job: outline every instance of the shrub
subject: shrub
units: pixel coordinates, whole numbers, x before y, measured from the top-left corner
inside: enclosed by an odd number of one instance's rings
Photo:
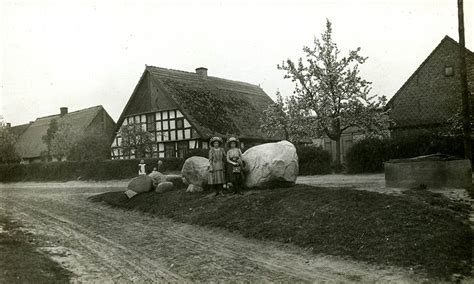
[[[320,147],[314,146],[296,146],[299,163],[299,174],[302,175],[325,174],[331,173],[331,158],[330,153],[324,150]]]
[[[12,164],[0,165],[0,182],[33,181],[51,181],[56,180],[60,181],[71,180],[100,180],[123,179],[137,176],[139,160],[133,159],[131,160],[114,160],[92,161],[76,161],[54,162],[26,164]],[[155,158],[145,159],[147,173],[152,171],[153,167],[158,167],[158,160],[162,161],[161,171],[180,171],[185,159],[179,158],[167,158],[159,159]]]
[[[346,164],[348,173],[359,173],[382,172],[384,168],[383,163],[391,159],[411,158],[414,157],[439,153],[462,157],[463,155],[463,142],[461,137],[445,136],[434,133],[425,132],[417,134],[396,136],[389,139],[375,138],[365,138],[358,141],[351,147],[346,155]]]
[[[365,138],[358,141],[351,147],[346,155],[346,165],[348,173],[358,173],[379,172],[383,171],[384,167],[383,163],[388,159],[387,151],[386,147],[389,141],[378,138]]]
[[[193,156],[198,156],[208,158],[209,156],[209,149],[192,149],[185,155],[185,159],[186,159]]]

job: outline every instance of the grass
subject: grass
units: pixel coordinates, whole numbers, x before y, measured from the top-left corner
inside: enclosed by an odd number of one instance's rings
[[[0,216],[0,224],[3,229],[0,233],[0,283],[69,283],[71,273],[61,267],[55,262],[42,253],[36,250],[32,243],[33,241],[31,237],[20,230],[18,225],[12,222],[4,216]]]
[[[243,196],[212,197],[207,193],[186,193],[182,191],[174,191],[160,194],[152,192],[139,195],[129,200],[120,192],[111,192],[91,197],[93,202],[104,202],[112,206],[147,212],[157,216],[167,217],[180,222],[204,226],[217,227],[239,233],[246,237],[295,244],[313,252],[348,257],[357,260],[386,265],[396,265],[426,271],[430,276],[448,278],[454,273],[469,274],[471,262],[471,231],[468,221],[469,207],[453,202],[440,195],[420,190],[410,190],[400,196],[388,195],[345,188],[337,189],[321,188],[303,185],[298,185],[293,188],[285,188],[249,193]]]

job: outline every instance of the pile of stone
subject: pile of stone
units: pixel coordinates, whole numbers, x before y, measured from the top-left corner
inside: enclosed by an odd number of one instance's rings
[[[295,146],[291,143],[287,141],[281,141],[279,142],[262,144],[248,149],[243,155],[245,178],[244,183],[247,188],[266,188],[290,186],[295,184],[298,173],[298,158]],[[187,159],[184,164],[181,172],[188,184],[187,192],[197,192],[202,191],[207,184],[209,163],[208,159],[201,157],[194,156]]]
[[[185,182],[182,176],[173,174],[165,175],[157,171],[154,171],[148,175],[141,175],[132,179],[128,185],[128,190],[124,192],[128,198],[132,198],[138,194],[148,192],[155,190],[157,192],[161,193],[185,187]]]

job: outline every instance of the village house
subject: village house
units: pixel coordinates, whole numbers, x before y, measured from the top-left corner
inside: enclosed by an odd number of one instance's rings
[[[207,149],[209,139],[213,136],[220,136],[224,139],[234,135],[241,140],[241,147],[249,147],[259,144],[279,140],[273,137],[267,137],[260,130],[260,121],[263,117],[263,110],[274,101],[258,86],[246,83],[208,76],[206,67],[197,68],[195,73],[168,69],[150,66],[146,66],[144,71],[117,123],[116,136],[111,147],[112,159],[124,159],[137,158],[134,153],[124,154],[121,147],[120,127],[131,124],[140,124],[142,128],[152,134],[152,138],[154,142],[152,152],[147,153],[146,157],[184,157],[190,149]]]
[[[108,137],[112,140],[116,125],[114,121],[102,106],[96,106],[72,112],[68,112],[68,107],[61,107],[59,114],[52,115],[38,118],[30,123],[11,127],[13,134],[17,136],[17,141],[15,145],[16,150],[20,157],[22,163],[27,163],[40,162],[46,159],[45,155],[48,149],[42,138],[46,134],[52,120],[56,120],[58,124],[69,124],[73,132],[80,137],[94,131],[100,131],[104,136]],[[53,161],[57,159],[53,157]]]
[[[387,105],[391,119],[394,123],[391,127],[391,131],[392,135],[409,135],[423,131],[435,131],[446,125],[448,121],[460,111],[462,98],[460,90],[461,85],[460,80],[459,68],[460,64],[459,53],[459,44],[449,36],[445,36],[438,45],[421,64],[390,100]],[[471,102],[473,102],[474,86],[474,55],[471,51],[466,49],[466,59],[468,83],[468,89],[471,95]]]

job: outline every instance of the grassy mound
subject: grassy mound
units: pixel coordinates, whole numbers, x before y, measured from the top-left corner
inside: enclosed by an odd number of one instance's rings
[[[471,261],[471,232],[468,221],[469,208],[449,200],[439,195],[424,191],[412,190],[401,196],[393,196],[357,190],[320,188],[303,185],[299,185],[293,188],[276,189],[251,193],[241,196],[212,197],[209,193],[197,193],[191,194],[180,191],[176,191],[160,194],[153,192],[139,195],[129,200],[120,192],[112,192],[90,197],[93,202],[104,202],[112,206],[128,209],[139,210],[185,223],[224,228],[230,231],[238,232],[246,237],[292,243],[318,253],[350,257],[354,259],[388,265],[395,265],[422,269],[435,277],[448,277],[454,273],[469,273]]]

